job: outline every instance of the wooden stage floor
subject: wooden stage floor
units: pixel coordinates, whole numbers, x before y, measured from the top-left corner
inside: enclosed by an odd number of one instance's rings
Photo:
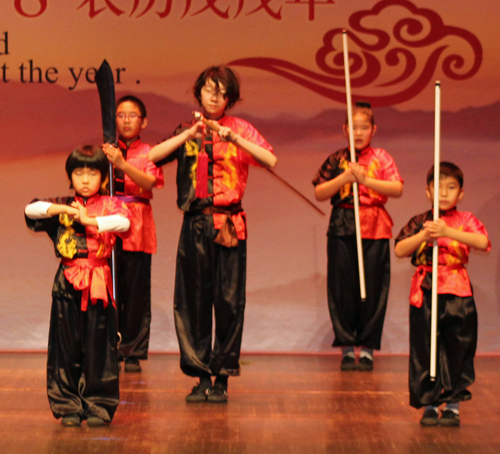
[[[418,424],[420,413],[409,407],[407,388],[407,358],[403,356],[378,356],[374,372],[339,372],[339,356],[291,356],[243,355],[242,360],[242,376],[229,380],[229,404],[185,404],[184,398],[196,381],[179,373],[177,355],[152,355],[141,374],[121,374],[121,402],[112,424],[108,427],[90,428],[85,424],[78,428],[63,428],[50,412],[45,393],[45,354],[8,354],[0,354],[0,454],[68,454],[243,453],[330,453],[467,454],[500,453],[500,400],[495,393],[500,387],[500,357],[480,357],[476,359],[477,382],[472,386],[473,400],[463,404],[461,410],[462,425],[458,428],[423,428]]]

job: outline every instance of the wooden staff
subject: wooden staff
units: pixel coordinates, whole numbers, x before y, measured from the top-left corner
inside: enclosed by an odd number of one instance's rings
[[[437,351],[437,329],[438,307],[438,242],[436,237],[433,243],[432,268],[432,284],[431,307],[431,329],[430,352],[430,377],[431,381],[435,381],[436,377]],[[441,104],[440,81],[435,81],[435,126],[434,149],[434,184],[433,207],[433,220],[436,221],[439,219],[439,199],[440,167],[440,141],[441,117],[440,113],[441,109]]]
[[[265,169],[296,194],[300,197],[306,202],[316,211],[323,216],[325,216],[325,213],[313,203],[303,194],[284,179],[280,176],[276,174],[273,170],[265,166],[264,167]],[[205,118],[200,112],[195,111],[193,114],[194,119],[198,121],[202,121],[208,128],[218,133],[220,129],[220,125],[216,122]]]
[[[351,90],[350,81],[349,59],[347,41],[347,30],[342,30],[343,44],[343,48],[346,94],[347,112],[349,139],[350,158],[352,162],[356,162],[354,135],[353,126]],[[361,300],[366,300],[366,292],[364,266],[362,243],[360,224],[359,201],[359,193],[358,182],[353,182],[353,196],[354,206],[355,224],[358,264]]]

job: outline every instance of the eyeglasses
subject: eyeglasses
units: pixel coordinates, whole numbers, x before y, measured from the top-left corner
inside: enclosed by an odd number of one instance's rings
[[[225,90],[223,89],[214,90],[214,89],[205,86],[200,89],[209,96],[212,97],[214,96],[218,98],[219,97],[223,98],[225,99],[227,95]]]
[[[121,121],[126,120],[127,118],[131,121],[135,121],[143,117],[135,113],[118,113],[116,116],[117,119]]]

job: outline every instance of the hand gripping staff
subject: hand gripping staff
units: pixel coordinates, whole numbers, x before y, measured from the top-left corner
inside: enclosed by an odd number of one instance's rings
[[[101,108],[103,131],[103,135],[104,143],[112,144],[116,144],[116,115],[115,94],[113,73],[108,62],[105,59],[96,73],[95,79],[99,95]],[[116,251],[114,246],[112,250],[111,262],[112,284],[114,297],[116,298]],[[109,166],[109,179],[110,197],[115,195],[113,172],[113,165],[110,161]],[[121,342],[121,335],[118,329],[118,309],[116,315],[118,346]]]
[[[352,119],[352,105],[350,79],[350,73],[347,40],[347,30],[342,30],[345,80],[346,90],[347,116],[349,128],[349,145],[351,162],[356,162],[354,135]],[[357,247],[358,265],[361,301],[366,299],[366,292],[362,241],[360,227],[359,198],[358,182],[353,182],[353,195],[355,222],[356,240]]]
[[[436,238],[433,244],[432,269],[432,282],[431,305],[431,329],[430,352],[430,377],[431,381],[436,381],[437,335],[438,299],[438,243]],[[440,81],[435,81],[435,120],[434,155],[434,184],[433,207],[433,220],[436,221],[439,219],[439,192],[440,170],[440,141],[441,117],[440,113],[441,107],[441,98]]]
[[[293,186],[280,176],[276,174],[273,170],[265,166],[263,166],[268,172],[276,178],[287,187],[300,197],[307,203],[317,212],[323,216],[326,214],[312,202],[303,194]],[[210,129],[218,133],[220,129],[220,125],[214,121],[207,119],[199,112],[193,112],[193,116],[196,121],[201,121]]]

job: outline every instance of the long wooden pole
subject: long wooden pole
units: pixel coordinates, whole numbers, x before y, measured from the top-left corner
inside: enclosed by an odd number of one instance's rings
[[[343,40],[343,47],[344,65],[346,92],[347,114],[348,123],[349,141],[350,156],[351,162],[356,162],[354,135],[353,126],[351,89],[350,80],[350,74],[347,39],[347,31],[343,30],[342,34]],[[357,182],[353,182],[353,187],[354,210],[355,220],[356,239],[358,260],[358,267],[361,299],[366,300],[366,292],[364,266],[362,243],[360,224],[359,201],[359,190]]]
[[[431,332],[430,355],[430,377],[431,381],[435,381],[436,377],[437,353],[437,329],[438,307],[438,244],[436,238],[433,243],[432,268],[432,285],[431,308]],[[435,87],[435,126],[434,149],[434,184],[433,207],[433,220],[436,221],[439,219],[439,209],[440,161],[440,157],[441,101],[441,95],[440,82],[436,80]]]

